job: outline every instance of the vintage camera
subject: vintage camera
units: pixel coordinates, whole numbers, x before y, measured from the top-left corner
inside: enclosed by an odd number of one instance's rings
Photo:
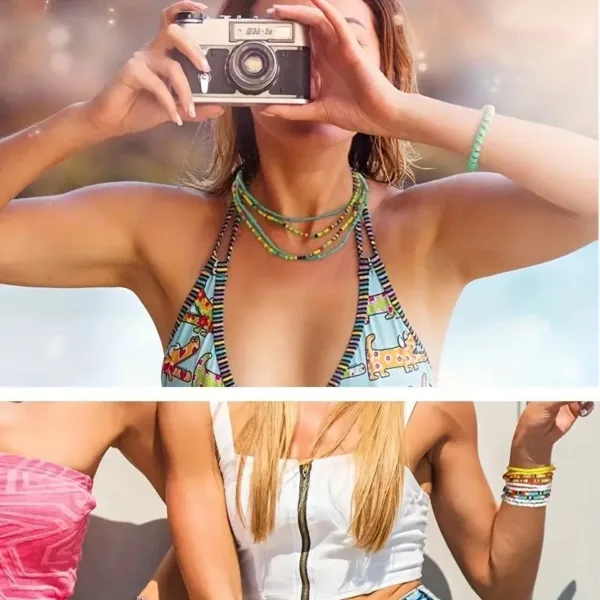
[[[237,105],[270,104],[305,104],[310,101],[311,71],[310,35],[307,27],[293,22],[254,18],[207,17],[195,12],[180,12],[177,17],[176,23],[184,28],[190,39],[204,51],[211,68],[211,73],[199,72],[189,59],[177,50],[173,52],[173,58],[181,64],[191,87],[195,103]]]

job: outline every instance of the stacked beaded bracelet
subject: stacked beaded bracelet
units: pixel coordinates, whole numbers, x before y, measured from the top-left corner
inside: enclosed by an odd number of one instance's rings
[[[468,161],[468,170],[473,172],[477,170],[479,165],[480,156],[484,141],[487,135],[490,124],[497,111],[493,105],[487,105],[483,110],[483,116],[478,130],[475,139]]]
[[[532,469],[523,469],[509,466],[506,473],[504,475],[505,485],[502,496],[503,501],[514,506],[529,507],[542,507],[547,505],[550,495],[555,467],[551,465]]]

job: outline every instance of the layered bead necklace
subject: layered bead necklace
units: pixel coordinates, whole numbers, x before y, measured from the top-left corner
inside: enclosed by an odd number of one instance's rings
[[[288,217],[280,214],[266,207],[250,193],[241,169],[237,175],[232,188],[232,197],[235,208],[257,240],[272,254],[289,261],[304,261],[321,260],[341,250],[347,243],[360,220],[368,201],[369,192],[367,182],[361,174],[352,172],[353,190],[351,198],[346,204],[331,211],[310,217]],[[259,223],[255,214],[282,227],[296,236],[315,240],[327,238],[323,244],[308,254],[296,254],[290,253],[278,247],[266,233]],[[338,217],[332,224],[317,232],[309,233],[302,231],[295,226],[301,223],[310,223],[334,217]]]

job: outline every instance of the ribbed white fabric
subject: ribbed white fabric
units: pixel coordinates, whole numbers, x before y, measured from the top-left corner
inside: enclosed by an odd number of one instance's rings
[[[306,504],[306,518],[310,540],[307,564],[310,600],[342,600],[421,578],[429,501],[429,497],[420,487],[410,470],[406,469],[402,504],[385,548],[373,555],[356,548],[349,532],[352,494],[355,480],[354,466],[351,454],[313,460]],[[299,600],[302,596],[302,583],[300,575],[300,561],[302,542],[298,511],[301,478],[299,464],[296,460],[281,461],[283,477],[276,513],[275,530],[264,543],[256,544],[240,519],[235,506],[238,458],[235,451],[229,411],[226,401],[212,401],[211,406],[215,439],[220,457],[220,467],[224,480],[229,518],[238,546],[244,586],[244,600]],[[241,493],[243,511],[247,514],[252,457],[248,457],[243,475]],[[405,403],[405,424],[412,413],[415,403]]]

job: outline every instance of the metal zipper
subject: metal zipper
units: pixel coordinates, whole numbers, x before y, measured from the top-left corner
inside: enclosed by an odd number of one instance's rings
[[[300,483],[298,509],[298,523],[302,540],[302,549],[299,562],[299,572],[302,584],[301,595],[301,600],[309,600],[310,596],[310,584],[308,576],[307,565],[308,557],[310,549],[310,536],[308,528],[306,513],[306,508],[312,463],[307,463],[300,466]]]

